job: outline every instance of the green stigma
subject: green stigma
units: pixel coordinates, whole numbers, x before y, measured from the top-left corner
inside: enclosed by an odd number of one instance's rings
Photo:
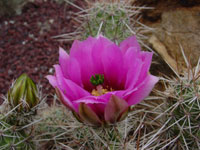
[[[104,83],[104,75],[99,74],[95,74],[95,76],[91,75],[93,76],[91,77],[90,81],[92,84],[92,85],[96,86],[100,85]]]

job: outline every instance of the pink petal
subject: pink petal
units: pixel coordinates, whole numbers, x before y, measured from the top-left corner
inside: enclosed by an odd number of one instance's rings
[[[148,75],[141,85],[137,90],[132,92],[133,93],[129,95],[126,99],[127,103],[128,101],[129,106],[139,103],[139,102],[149,95],[155,84],[158,82],[159,78],[152,75]]]
[[[104,114],[104,110],[107,102],[109,100],[105,99],[101,98],[103,97],[97,96],[99,97],[93,96],[86,96],[88,97],[84,97],[78,100],[74,101],[74,102],[78,104],[83,103],[88,105],[100,118],[103,118]]]
[[[120,98],[123,98],[126,93],[126,90],[118,90],[116,91],[112,91],[100,96],[99,97],[106,100],[106,104],[110,99],[113,94],[114,95]]]
[[[137,40],[135,36],[132,36],[126,39],[120,43],[120,49],[121,49],[123,53],[127,53],[125,52],[129,49],[127,48],[134,47],[139,51],[141,50],[139,43],[138,44]]]
[[[62,69],[63,73],[66,78],[68,78],[67,65],[68,59],[69,61],[69,56],[65,50],[63,48],[59,47],[59,63]]]
[[[82,42],[75,41],[73,44],[73,45],[70,52],[70,57],[74,57],[72,58],[76,59],[80,66],[81,74],[81,79],[85,89],[90,90],[93,88],[92,84],[90,83],[90,79],[92,75],[94,75],[93,63],[92,56],[92,49],[97,39],[90,37],[88,39]]]
[[[130,88],[134,88],[134,86],[138,79],[141,72],[141,71],[143,64],[142,60],[139,58],[138,58],[140,53],[133,47],[130,47],[124,55],[124,70],[123,72],[125,73],[123,81],[125,86],[125,89]]]
[[[118,47],[114,44],[107,46],[104,51],[102,55],[102,59],[105,75],[105,79],[108,81],[109,85],[116,89],[121,87],[119,87],[119,86],[121,82],[123,73],[122,67],[123,69],[123,58],[122,53]]]
[[[59,65],[55,65],[56,75],[58,86],[59,89],[64,93],[66,97],[70,99],[71,101],[79,99],[82,97],[89,96],[90,94],[90,93],[86,91],[82,88],[72,81],[65,78],[64,78],[63,74]]]
[[[66,70],[67,70],[69,76],[69,80],[70,79],[80,86],[83,87],[83,84],[81,78],[81,73],[80,66],[77,60],[73,58],[70,57],[69,61],[68,61]]]
[[[132,47],[128,48],[126,52],[123,57],[124,57],[125,62],[124,60],[124,66],[127,66],[127,72],[128,70],[133,64],[134,62],[135,64],[135,60],[140,58],[137,58],[141,55],[140,54],[136,48]]]
[[[101,120],[104,120],[104,116],[105,108],[106,104],[102,104],[101,103],[97,104],[89,104],[90,108],[96,113]]]
[[[59,61],[63,74],[65,78],[69,78],[70,79],[76,83],[81,86],[83,86],[82,83],[81,78],[80,67],[76,59],[69,57],[69,55],[63,50],[65,49],[60,48],[59,51]]]
[[[68,108],[71,110],[75,110],[73,111],[78,112],[78,105],[75,103],[74,103],[68,99],[62,91],[62,89],[61,91],[58,87],[56,90],[58,91],[56,92],[60,101]]]
[[[123,111],[124,112],[128,107],[128,105],[126,101],[114,95],[112,95],[110,99],[105,108],[105,112],[104,117],[105,115],[105,120],[109,122],[109,123],[113,123],[117,122],[117,121]]]
[[[81,103],[82,102],[86,104],[105,104],[107,101],[106,100],[101,98],[102,97],[96,96],[86,96],[88,97],[84,97],[79,99],[73,102],[77,103]]]
[[[81,87],[72,81],[67,79],[65,79],[66,86],[67,84],[70,90],[69,91],[71,90],[72,93],[69,94],[74,95],[74,99],[81,99],[79,98],[91,95],[88,91],[85,90]]]
[[[105,48],[106,47],[111,44],[112,44],[112,42],[106,38],[102,36],[100,36],[97,41],[94,45],[94,46],[92,50],[92,57],[94,65],[94,68],[95,74],[104,74],[104,70],[102,60],[102,53],[104,52]]]
[[[136,81],[137,83],[139,76],[140,78],[140,74],[142,69],[143,63],[140,61],[142,60],[136,59],[135,62],[132,67],[130,67],[127,73],[125,85],[125,89],[131,89],[135,87]]]
[[[54,88],[57,87],[57,81],[56,77],[51,75],[47,75],[46,77],[49,81],[50,83]]]
[[[79,114],[82,120],[86,123],[88,123],[92,125],[98,126],[102,125],[102,123],[100,119],[94,111],[87,105],[83,103],[82,102],[79,106]]]
[[[152,59],[153,53],[154,52],[143,52],[139,55],[142,55],[140,56],[142,61],[143,61],[143,65],[141,70],[139,78],[136,84],[136,86],[140,84],[146,77],[148,74],[150,67]]]

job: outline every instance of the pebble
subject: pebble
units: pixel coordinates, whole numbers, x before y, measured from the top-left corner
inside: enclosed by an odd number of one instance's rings
[[[50,68],[48,72],[51,74],[53,73],[54,69],[52,68]]]
[[[16,22],[14,20],[10,20],[9,22],[10,24],[14,24]]]

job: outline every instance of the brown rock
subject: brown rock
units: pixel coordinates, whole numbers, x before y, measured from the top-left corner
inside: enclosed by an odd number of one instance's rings
[[[168,51],[168,52],[175,60],[178,59],[179,64],[183,64],[183,59],[180,46],[181,45],[187,57],[190,58],[191,64],[194,65],[196,64],[200,56],[200,7],[192,7],[194,8],[190,8],[184,9],[186,8],[177,9],[169,11],[163,12],[161,20],[161,23],[156,25],[156,30],[155,34],[158,38],[166,47]]]

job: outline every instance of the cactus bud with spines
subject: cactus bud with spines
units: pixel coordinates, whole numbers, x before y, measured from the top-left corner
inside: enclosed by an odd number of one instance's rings
[[[3,104],[0,107],[0,150],[6,150],[10,149],[19,150],[32,150],[36,149],[36,146],[34,141],[33,140],[33,136],[35,132],[34,128],[35,124],[39,122],[42,118],[38,119],[36,117],[39,108],[41,111],[41,106],[44,106],[45,97],[43,97],[42,92],[40,88],[40,86],[36,86],[34,82],[25,74],[22,74],[19,78],[15,80],[8,92],[7,97],[5,95]]]
[[[8,92],[8,100],[10,104],[13,108],[18,106],[18,108],[17,109],[19,112],[22,108],[24,111],[28,111],[29,110],[38,104],[39,100],[37,92],[37,88],[35,84],[32,79],[27,76],[26,74],[22,74],[15,82],[13,86],[12,86]],[[17,105],[21,105],[19,106]]]

